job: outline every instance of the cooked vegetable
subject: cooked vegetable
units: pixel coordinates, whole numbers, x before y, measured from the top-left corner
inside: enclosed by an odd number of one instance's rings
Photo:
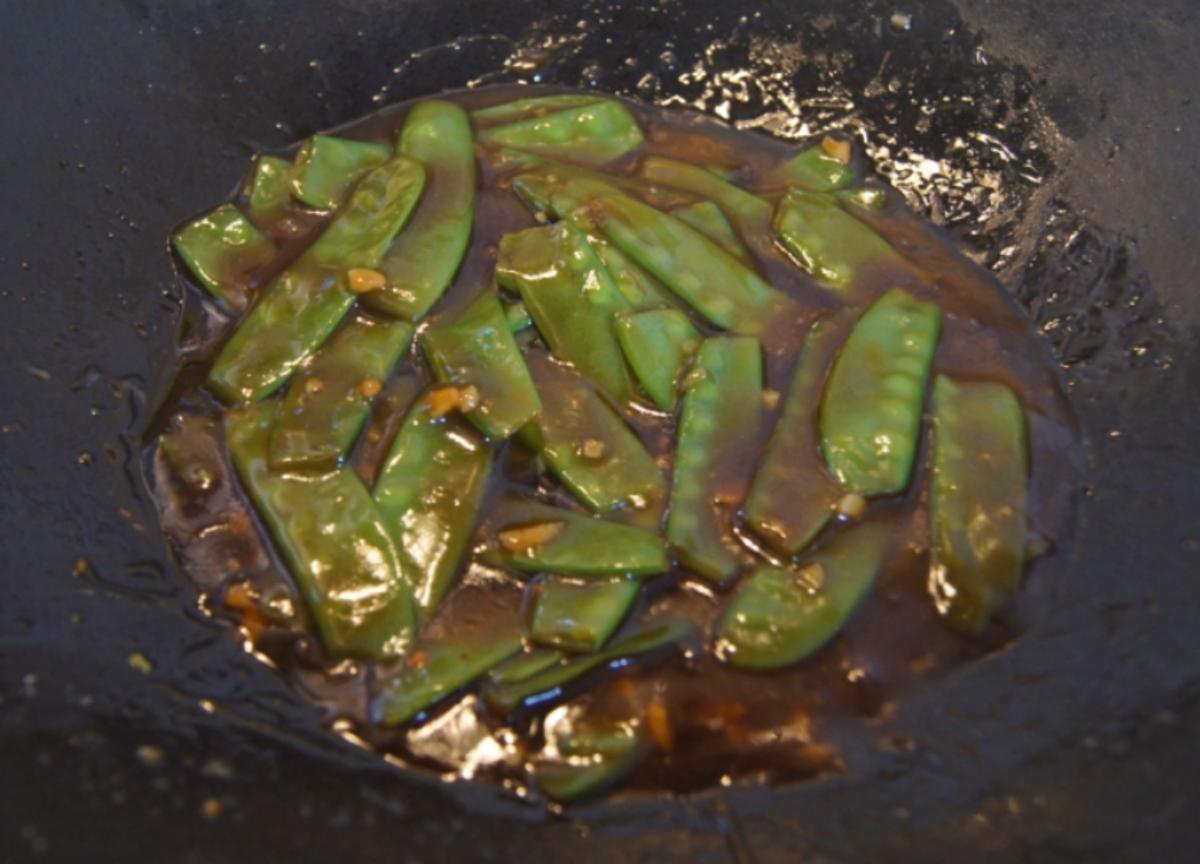
[[[939,613],[956,629],[973,634],[982,630],[991,616],[1019,587],[1026,552],[1026,489],[1028,465],[1025,416],[1017,396],[1006,386],[1000,383],[957,381],[938,375],[933,392],[934,425],[933,480],[931,495],[932,542],[929,586]]]
[[[226,417],[226,434],[233,463],[256,509],[273,534],[294,579],[299,586],[327,651],[335,657],[379,658],[402,655],[411,644],[414,618],[410,586],[403,582],[396,548],[368,491],[354,472],[346,468],[318,474],[274,474],[268,466],[268,442],[279,413],[278,404],[266,403],[230,412]]]
[[[254,270],[268,263],[277,254],[274,246],[233,204],[225,204],[185,226],[172,236],[172,245],[197,281],[215,297],[234,310],[242,309],[247,305],[250,278]]]
[[[774,227],[784,245],[795,257],[803,268],[817,279],[834,288],[842,288],[851,282],[864,266],[882,261],[900,261],[899,255],[886,241],[867,226],[841,208],[830,194],[806,192],[791,188],[782,199],[776,212]]]
[[[619,405],[634,401],[635,390],[613,330],[613,314],[628,308],[628,304],[580,229],[567,220],[551,226],[539,227],[504,236],[501,240],[496,265],[496,279],[503,288],[519,293],[536,326],[555,354],[573,365]]]
[[[817,651],[838,633],[869,591],[879,569],[887,538],[886,526],[867,522],[844,533],[799,568],[760,566],[739,587],[719,625],[717,649],[720,656],[734,666],[756,669],[772,669],[796,663]]]
[[[622,104],[611,100],[603,100],[556,111],[551,113],[484,129],[478,134],[481,142],[493,146],[505,146],[549,156],[555,156],[595,165],[610,162],[640,145],[643,136],[635,118]]]
[[[541,410],[540,399],[496,295],[486,289],[464,310],[448,322],[438,322],[423,334],[423,348],[438,380],[463,387],[470,386],[478,390],[478,405],[467,412],[469,419],[491,439],[508,438]]]
[[[381,259],[379,268],[387,277],[387,287],[364,298],[368,305],[388,314],[414,321],[421,319],[441,297],[458,271],[466,251],[473,224],[476,177],[475,159],[469,118],[459,106],[441,100],[429,100],[418,104],[410,111],[399,138],[396,152],[422,163],[430,180],[412,222]]]
[[[696,627],[692,622],[681,619],[670,619],[665,621],[652,622],[620,638],[609,647],[599,652],[570,658],[527,678],[510,683],[484,686],[483,696],[491,707],[502,713],[511,713],[523,704],[540,704],[561,696],[564,688],[592,670],[620,661],[624,665],[632,658],[657,652],[693,639],[697,633]]]
[[[349,452],[369,412],[371,402],[412,339],[412,326],[404,322],[385,322],[360,314],[342,327],[314,356],[307,368],[297,373],[287,391],[281,415],[271,436],[269,461],[272,469],[332,467]]]
[[[422,167],[401,156],[371,171],[361,181],[346,204],[316,241],[274,282],[229,339],[215,361],[208,378],[208,386],[225,401],[255,401],[269,395],[322,344],[353,305],[355,295],[346,288],[346,270],[358,267],[373,268],[407,219],[425,181]]]
[[[666,482],[661,471],[634,431],[578,374],[552,361],[545,354],[530,354],[528,361],[544,408],[520,433],[521,440],[540,454],[551,471],[592,511],[601,512],[622,507],[659,513],[666,498]]]
[[[488,672],[488,682],[495,684],[504,684],[526,679],[556,664],[565,657],[564,653],[555,649],[535,648],[515,655],[496,666]]]
[[[788,185],[815,192],[828,192],[844,188],[854,181],[855,174],[850,165],[848,141],[846,149],[837,155],[832,154],[827,147],[820,144],[806,149],[778,166],[767,177],[767,185]]]
[[[290,172],[292,194],[303,203],[318,210],[329,210],[339,206],[357,180],[369,170],[386,162],[391,155],[388,147],[382,144],[352,140],[317,134],[308,140],[297,154]]]
[[[248,203],[253,219],[266,221],[276,218],[289,201],[291,190],[292,163],[279,157],[264,155],[257,158],[248,194]]]
[[[734,539],[728,535],[722,510],[729,513],[738,502],[727,500],[730,490],[721,487],[731,479],[726,476],[739,455],[755,447],[761,421],[762,399],[762,350],[757,340],[747,337],[721,337],[705,340],[697,353],[691,382],[684,396],[679,428],[666,538],[690,570],[719,582],[736,574],[739,562]]]
[[[653,309],[645,311],[618,315],[616,319],[616,334],[626,358],[642,386],[658,407],[665,411],[673,411],[678,400],[678,390],[690,359],[700,346],[701,335],[684,313],[676,309]]]
[[[530,633],[532,642],[573,652],[590,652],[599,650],[621,623],[638,595],[639,582],[624,576],[582,581],[550,576],[531,585],[535,597]]]
[[[682,302],[655,277],[622,252],[592,225],[585,212],[578,211],[569,217],[586,235],[589,243],[601,260],[622,295],[632,310],[641,310],[674,307]]]
[[[849,314],[817,322],[806,335],[784,408],[757,469],[744,509],[746,521],[755,533],[779,551],[793,555],[809,544],[827,523],[843,493],[826,468],[820,452],[816,429],[816,410],[826,375],[838,346],[838,340],[847,329]]]
[[[718,205],[710,201],[702,201],[676,208],[670,211],[672,215],[709,237],[726,251],[744,263],[749,260],[749,254],[721,209]]]
[[[867,496],[896,493],[907,487],[918,441],[927,377],[940,331],[940,311],[936,304],[920,300],[900,289],[893,289],[874,303],[858,321],[835,362],[821,403],[820,426],[823,453],[830,468],[845,489]]]
[[[455,576],[470,538],[485,491],[491,463],[491,448],[475,431],[453,416],[435,417],[430,399],[418,399],[410,410],[391,447],[374,488],[374,497],[399,550],[400,559],[413,590],[419,620],[427,621]]]
[[[667,571],[671,567],[663,542],[652,533],[641,529],[526,500],[510,499],[500,507],[496,525],[497,533],[533,527],[554,526],[556,530],[546,530],[544,541],[529,544],[519,549],[492,546],[488,557],[504,566],[524,572],[585,576],[610,576],[614,574],[651,575]]]
[[[772,208],[768,202],[703,168],[688,163],[651,155],[644,160],[641,167],[640,176],[649,181],[684,190],[715,203],[746,237],[765,237],[771,218]]]
[[[540,759],[533,764],[533,777],[539,788],[549,797],[560,802],[568,802],[599,793],[609,787],[632,769],[645,748],[637,731],[631,724],[613,724],[606,728],[571,729],[570,733],[557,739],[558,759]]]
[[[542,116],[551,112],[593,104],[602,100],[602,96],[582,93],[568,93],[514,100],[472,111],[470,116],[477,124],[485,126]]]

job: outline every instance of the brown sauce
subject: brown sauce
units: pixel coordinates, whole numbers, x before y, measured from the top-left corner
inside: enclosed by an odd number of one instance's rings
[[[626,783],[629,788],[678,791],[749,779],[784,781],[839,769],[842,745],[892,712],[904,695],[1018,638],[1037,598],[1027,590],[977,640],[960,637],[940,623],[925,588],[928,565],[928,433],[923,441],[910,488],[903,495],[872,503],[870,517],[888,522],[893,536],[884,570],[872,594],[837,638],[805,663],[769,674],[742,671],[721,663],[706,647],[660,664],[591,674],[568,691],[565,703],[505,719],[491,716],[469,691],[435,706],[418,725],[389,731],[370,724],[369,693],[387,670],[326,657],[305,619],[304,607],[234,476],[220,435],[220,405],[202,388],[204,371],[234,324],[207,303],[194,305],[185,324],[181,371],[148,434],[147,454],[165,532],[180,566],[200,585],[209,607],[238,621],[251,651],[276,667],[324,712],[332,729],[361,739],[394,761],[455,776],[493,775],[519,794],[527,794],[522,763],[541,748],[545,723],[570,723],[582,716],[618,718],[655,712],[654,746]],[[1030,418],[1029,532],[1062,555],[1079,475],[1075,426],[1047,350],[996,281],[957,252],[937,230],[915,218],[892,192],[883,211],[865,218],[920,271],[876,269],[864,280],[866,297],[898,284],[939,302],[944,324],[932,371],[1005,382],[1018,393]],[[652,152],[733,171],[736,182],[753,190],[767,169],[795,152],[794,145],[731,129],[706,118],[631,104],[647,135],[639,156]],[[536,223],[483,158],[471,246],[455,283],[430,314],[433,321],[490,286],[499,237]],[[766,388],[786,395],[798,340],[815,317],[837,308],[837,301],[780,253],[754,262],[774,287],[795,299],[793,316],[780,318],[764,336]],[[416,343],[378,399],[349,462],[370,484],[413,397],[430,379]],[[468,562],[429,626],[434,630],[486,625],[490,610],[520,606],[526,579]],[[728,596],[681,571],[653,580],[625,625],[652,613],[681,612],[711,630]],[[532,455],[511,441],[498,449],[488,500],[514,490],[573,507],[570,494],[536,471]],[[276,223],[261,226],[280,246],[280,257],[251,280],[258,291],[308,244],[324,219],[290,206]],[[653,411],[626,414],[655,457],[670,458],[674,419]],[[401,103],[336,131],[352,138],[392,141],[408,107]],[[722,487],[741,497],[761,452],[761,441],[735,464],[721,467]],[[528,95],[528,88],[500,87],[449,94],[471,109]],[[169,429],[180,459],[170,458],[157,437]],[[765,416],[764,439],[782,408],[782,399]],[[728,529],[747,541],[731,508]],[[1037,560],[1027,567],[1027,585],[1038,580]],[[637,160],[630,157],[612,170],[633,170]]]

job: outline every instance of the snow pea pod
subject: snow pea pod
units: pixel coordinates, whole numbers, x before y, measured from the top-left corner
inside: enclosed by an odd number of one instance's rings
[[[387,322],[359,314],[342,327],[318,350],[305,370],[294,376],[285,396],[281,416],[272,433],[269,459],[272,469],[331,468],[348,452],[356,439],[369,412],[372,400],[410,343],[413,329],[407,322]]]
[[[474,628],[458,628],[452,632],[444,632],[440,638],[421,640],[405,660],[402,670],[385,684],[372,703],[372,713],[377,722],[387,726],[395,726],[405,723],[446,697],[461,689],[486,672],[522,650],[522,629],[516,613],[501,615],[499,620],[493,620]]]
[[[269,221],[277,217],[289,201],[292,171],[292,164],[283,158],[267,155],[262,155],[257,158],[247,198],[251,215],[257,220]]]
[[[335,657],[351,656],[370,659],[404,654],[411,642],[414,621],[410,587],[404,583],[396,549],[371,496],[352,469],[341,469],[319,474],[273,473],[267,464],[268,441],[280,410],[276,403],[261,403],[227,413],[225,423],[229,450],[243,486],[274,537],[292,575],[299,586],[327,651]]]
[[[439,322],[425,332],[422,342],[425,353],[439,381],[465,387],[475,387],[478,393],[478,404],[467,412],[468,417],[488,438],[501,439],[509,437],[536,415],[542,406],[528,369],[516,343],[500,302],[493,291],[485,290],[464,310],[449,322]]]
[[[600,649],[624,619],[639,592],[639,582],[627,577],[614,577],[609,579],[580,581],[554,576],[530,584],[535,598],[529,636],[534,643],[577,653],[593,652]]]
[[[705,340],[698,350],[682,406],[667,527],[667,539],[689,569],[718,582],[732,577],[738,570],[739,558],[732,550],[721,508],[730,509],[738,490],[729,488],[731,471],[739,456],[756,446],[762,412],[762,353],[758,340],[748,337],[718,337]]]
[[[429,177],[428,185],[411,223],[384,255],[378,267],[388,279],[383,289],[363,296],[367,305],[390,315],[415,321],[424,316],[441,297],[452,282],[466,253],[474,216],[476,169],[470,122],[462,108],[449,102],[430,99],[411,108],[400,135],[396,152],[422,163]]]
[[[522,680],[505,684],[484,686],[483,697],[492,708],[501,713],[510,713],[524,704],[540,704],[561,696],[564,688],[589,672],[616,662],[624,665],[634,657],[656,653],[694,638],[698,633],[695,624],[685,619],[669,619],[640,626],[637,630],[622,637],[600,652],[569,658],[539,673]]]
[[[848,164],[829,152],[819,143],[804,150],[780,164],[767,174],[766,181],[768,185],[796,186],[809,191],[818,192],[829,192],[842,189],[854,181],[855,173]]]
[[[472,111],[470,116],[478,125],[487,126],[540,116],[560,110],[593,104],[603,100],[600,96],[591,94],[569,93],[512,100]]]
[[[296,156],[290,172],[292,194],[305,205],[320,210],[329,210],[338,206],[355,182],[369,170],[388,161],[391,155],[389,148],[382,144],[345,139],[323,135],[315,135],[306,142]]]
[[[937,609],[951,627],[973,635],[981,631],[993,613],[1018,589],[1025,557],[1026,523],[1026,491],[1028,464],[1025,415],[1018,399],[1009,388],[999,383],[958,381],[938,375],[933,389],[934,433],[931,502],[932,540],[929,586]]]
[[[409,217],[424,182],[424,172],[419,164],[401,156],[367,173],[327,228],[301,256],[274,281],[222,349],[209,373],[208,384],[215,394],[227,401],[255,401],[269,395],[325,341],[354,303],[355,295],[346,286],[346,270],[373,267]]]
[[[691,358],[701,343],[701,335],[685,314],[677,309],[667,308],[618,315],[615,322],[617,338],[636,377],[658,407],[665,411],[673,411],[678,400],[678,389]]]
[[[935,303],[920,300],[900,289],[893,289],[876,301],[856,323],[832,368],[822,401],[819,420],[824,457],[833,474],[846,489],[865,496],[897,493],[907,487],[918,441],[925,387],[940,328],[940,309]]]
[[[542,400],[543,411],[519,432],[522,441],[540,454],[549,468],[583,504],[596,513],[619,508],[632,508],[660,513],[666,497],[666,482],[660,469],[635,432],[578,374],[552,361],[545,353],[530,353],[527,361]]]
[[[888,539],[885,526],[877,523],[864,523],[845,532],[800,568],[759,567],[739,587],[720,622],[717,637],[717,655],[734,666],[753,669],[772,669],[793,664],[815,653],[843,628],[874,584]]]
[[[749,254],[721,209],[718,205],[710,201],[701,201],[670,210],[670,214],[684,222],[707,236],[736,258],[745,263],[749,260]]]
[[[454,416],[434,417],[427,397],[415,402],[396,436],[373,489],[374,498],[399,551],[401,563],[412,585],[419,621],[427,621],[450,586],[468,543],[485,492],[491,464],[491,448],[474,430]]]
[[[556,801],[566,803],[599,793],[608,788],[632,769],[646,748],[636,727],[628,723],[616,723],[605,727],[575,728],[565,735],[556,736],[558,757],[534,760],[532,767],[534,781],[544,794]]]
[[[816,415],[825,378],[842,336],[853,320],[847,312],[834,318],[818,321],[806,334],[783,411],[773,431],[744,507],[745,520],[758,536],[783,553],[794,555],[811,542],[827,523],[841,494],[840,487],[829,474],[821,457],[816,431]]]
[[[613,329],[613,313],[628,309],[628,304],[580,229],[567,220],[553,225],[533,228],[506,235],[500,241],[496,267],[496,279],[503,288],[519,293],[537,328],[556,355],[574,366],[620,406],[635,399],[635,389]]]
[[[631,309],[638,310],[673,307],[680,303],[679,299],[656,278],[622,252],[592,225],[584,211],[577,211],[568,217],[586,234],[588,242],[599,257],[623,297]]]
[[[248,304],[250,275],[256,269],[268,263],[275,255],[275,247],[233,204],[226,204],[189,223],[172,236],[172,245],[196,280],[213,296],[231,309],[240,310]]]
[[[783,197],[776,212],[774,228],[784,246],[813,277],[833,288],[842,288],[851,282],[862,267],[878,261],[904,261],[886,240],[839,206],[836,198],[829,194],[806,192],[792,187]]]
[[[526,650],[509,658],[487,672],[488,682],[494,684],[505,684],[526,679],[558,663],[566,656],[563,652],[554,649],[537,648],[530,650]]]
[[[488,560],[508,568],[529,573],[554,573],[571,576],[652,575],[665,572],[671,567],[664,542],[652,533],[638,528],[527,500],[512,498],[503,503],[493,523],[496,538],[486,555]],[[536,530],[537,542],[504,545],[506,540],[520,539],[531,527]]]
[[[747,238],[765,236],[771,219],[772,209],[768,202],[701,167],[664,157],[650,156],[643,161],[639,174],[645,180],[685,190],[705,200],[713,202],[727,215]]]
[[[643,136],[635,118],[623,104],[610,100],[602,100],[484,129],[479,134],[480,142],[490,146],[504,146],[548,156],[556,156],[593,165],[607,164],[642,144]]]

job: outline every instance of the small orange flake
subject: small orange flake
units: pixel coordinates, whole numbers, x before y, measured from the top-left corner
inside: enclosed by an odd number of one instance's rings
[[[407,661],[410,667],[418,669],[422,668],[427,664],[429,657],[428,652],[423,649],[418,649],[410,654]]]
[[[202,803],[201,810],[202,816],[206,819],[211,821],[217,819],[221,814],[223,808],[219,799],[215,798],[208,798]]]
[[[606,449],[605,443],[598,439],[591,438],[583,440],[578,448],[578,455],[584,459],[593,460],[599,460],[605,455]]]
[[[839,515],[845,518],[855,520],[859,519],[864,515],[867,505],[867,501],[863,496],[856,493],[847,493],[838,500],[835,505],[835,509]]]
[[[669,752],[673,749],[674,737],[669,715],[665,702],[661,698],[656,696],[648,705],[646,711],[646,721],[651,736],[659,749],[665,752]]]
[[[315,394],[319,392],[323,389],[324,383],[319,377],[313,376],[306,380],[304,385],[306,393],[311,394]]]
[[[353,268],[347,271],[347,284],[352,293],[361,294],[380,290],[386,286],[386,278],[384,274],[376,270],[365,268]]]
[[[498,538],[501,544],[506,550],[516,553],[522,553],[540,546],[548,542],[558,535],[563,529],[564,523],[557,521],[547,521],[503,530],[498,533]]]
[[[430,391],[425,399],[432,417],[439,418],[453,411],[470,411],[478,406],[480,397],[478,389],[470,384],[464,387],[449,386],[437,388]]]
[[[366,398],[372,398],[380,393],[384,385],[380,379],[373,377],[368,377],[360,381],[357,388],[359,393]]]
[[[829,136],[825,136],[822,140],[821,145],[824,152],[844,165],[850,164],[852,152],[849,141]]]

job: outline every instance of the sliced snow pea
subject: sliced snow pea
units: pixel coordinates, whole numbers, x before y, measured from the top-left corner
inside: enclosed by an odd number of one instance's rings
[[[172,236],[172,245],[191,273],[209,293],[232,309],[241,310],[248,304],[250,276],[254,270],[268,263],[275,255],[275,247],[233,204],[226,204],[189,223]]]
[[[421,640],[405,660],[402,671],[386,683],[372,703],[372,716],[382,725],[393,726],[405,723],[447,696],[461,689],[486,672],[522,650],[522,630],[518,616],[513,613],[501,615],[500,619],[442,634],[440,638]]]
[[[379,268],[387,278],[385,288],[363,296],[368,305],[388,314],[414,321],[421,319],[441,297],[456,275],[466,252],[473,224],[476,178],[475,158],[469,119],[460,106],[439,99],[419,103],[411,109],[399,137],[397,152],[423,164],[429,178],[428,185],[411,223],[382,258]]]
[[[247,492],[275,539],[291,573],[300,588],[328,653],[336,657],[350,656],[370,659],[402,655],[411,643],[414,620],[410,587],[403,582],[397,551],[371,496],[355,473],[347,468],[316,474],[273,474],[268,465],[268,441],[280,410],[277,403],[263,403],[227,413],[225,424],[230,455]]]
[[[617,190],[633,196],[657,208],[668,210],[692,203],[694,197],[685,192],[650,183],[636,176],[598,171],[574,164],[507,148],[487,151],[491,162],[498,171],[522,172],[511,181],[513,190],[536,212],[542,212],[558,218],[567,218],[572,208],[569,197],[564,197],[562,185],[569,180],[579,181],[591,189]]]
[[[486,145],[510,147],[548,156],[556,156],[594,165],[608,163],[642,144],[643,136],[635,118],[623,104],[610,100],[602,100],[480,130],[479,140]]]
[[[936,304],[920,300],[900,289],[893,289],[876,301],[859,319],[835,362],[824,393],[820,413],[820,431],[825,459],[833,474],[847,490],[866,496],[899,492],[907,486],[918,441],[926,383],[940,328],[940,310]]]
[[[701,334],[684,313],[677,309],[668,308],[621,314],[616,317],[616,334],[628,362],[642,386],[658,407],[665,411],[673,411],[677,403],[678,389],[689,362],[701,343]]]
[[[478,405],[467,412],[469,419],[491,439],[508,438],[538,413],[542,406],[536,389],[498,299],[493,291],[485,290],[464,310],[448,322],[439,322],[424,333],[422,346],[438,380],[463,387],[475,387],[478,394]]]
[[[739,587],[720,622],[717,637],[717,655],[734,666],[755,669],[773,669],[799,662],[821,648],[842,629],[869,591],[880,568],[887,539],[886,526],[876,523],[865,523],[848,530],[797,569],[761,565]]]
[[[511,331],[515,334],[519,333],[527,329],[533,325],[533,321],[524,304],[520,301],[504,304],[504,313],[509,325]]]
[[[877,261],[903,260],[890,244],[866,225],[841,208],[833,196],[825,193],[805,192],[792,187],[783,197],[776,212],[774,228],[785,247],[813,277],[834,288],[840,288],[851,282],[861,268]]]
[[[747,238],[765,236],[771,219],[772,207],[768,202],[713,173],[698,166],[663,157],[651,156],[642,161],[640,176],[651,182],[685,190],[703,199],[713,202],[728,216]]]
[[[630,307],[580,229],[567,220],[553,225],[533,228],[506,235],[501,239],[496,265],[496,279],[503,288],[519,293],[536,326],[556,355],[570,363],[619,405],[634,401],[635,389],[613,330],[613,315]]]
[[[554,649],[534,648],[513,656],[491,669],[487,674],[488,681],[493,684],[505,684],[522,680],[537,674],[561,661],[566,655],[562,652]]]
[[[938,375],[933,389],[934,435],[931,502],[932,538],[929,586],[938,611],[954,629],[973,634],[982,630],[990,617],[1018,589],[1025,557],[1026,525],[1026,489],[1028,465],[1025,415],[1016,395],[1000,383],[957,381]]]
[[[292,164],[283,158],[267,155],[262,155],[257,158],[249,189],[247,200],[251,214],[255,219],[268,221],[276,217],[290,200]]]
[[[434,417],[428,398],[421,398],[412,406],[392,445],[374,487],[374,498],[399,551],[400,560],[412,586],[419,620],[427,621],[450,585],[465,552],[485,492],[491,464],[491,448],[474,430],[454,416]]]
[[[317,351],[309,365],[293,377],[283,403],[282,413],[272,433],[269,460],[273,470],[333,467],[351,448],[369,412],[372,401],[410,343],[414,328],[406,322],[386,322],[361,314],[343,326]]]
[[[558,758],[544,758],[535,760],[532,765],[534,781],[544,794],[556,801],[565,803],[602,792],[631,770],[646,749],[635,725],[620,722],[607,727],[577,728],[562,736],[557,736]]]
[[[305,205],[320,210],[328,210],[337,207],[357,180],[369,170],[387,161],[391,155],[390,148],[383,144],[345,139],[323,135],[315,135],[305,143],[297,154],[290,172],[292,194]]]
[[[829,474],[822,459],[816,431],[816,417],[823,384],[842,337],[853,319],[847,312],[834,318],[820,320],[809,330],[802,347],[783,411],[773,431],[744,507],[745,520],[755,533],[779,551],[793,556],[813,540],[830,519],[835,504],[842,493],[839,486]]]
[[[271,393],[325,341],[354,303],[355,296],[346,285],[346,270],[374,267],[413,209],[424,182],[424,171],[418,163],[400,156],[369,172],[355,188],[348,201],[310,248],[274,281],[257,304],[241,322],[216,359],[208,378],[209,387],[225,401],[256,401]]]
[[[471,117],[478,125],[485,126],[542,116],[552,112],[593,104],[602,101],[602,97],[598,95],[579,93],[567,93],[518,99],[471,111]]]
[[[510,713],[524,704],[540,704],[560,697],[565,687],[591,671],[618,661],[625,665],[631,658],[660,651],[692,639],[698,634],[696,626],[686,619],[668,619],[639,626],[636,631],[623,636],[602,651],[567,659],[523,680],[504,684],[484,686],[483,697],[491,707],[500,713]]]
[[[656,278],[622,252],[590,223],[584,211],[578,211],[569,217],[586,235],[589,243],[598,256],[631,309],[638,310],[677,306],[681,301]]]
[[[872,211],[880,211],[887,202],[887,194],[885,190],[876,186],[863,185],[857,187],[844,189],[834,193],[837,199],[857,207]]]
[[[666,482],[660,469],[637,435],[615,411],[577,373],[556,363],[543,353],[531,353],[526,359],[542,400],[543,410],[520,431],[520,440],[540,454],[551,471],[592,511],[602,512],[616,508],[629,508],[660,513],[666,497]]]
[[[736,258],[744,262],[749,259],[749,254],[721,209],[718,205],[710,201],[702,201],[673,209],[669,213],[707,236]]]
[[[652,575],[665,572],[671,567],[664,542],[652,532],[528,500],[512,498],[504,502],[493,522],[495,540],[487,554],[487,559],[502,566],[528,573],[554,573],[571,576]]]
[[[531,584],[534,600],[530,637],[533,642],[571,652],[592,652],[600,649],[624,619],[638,594],[640,583],[630,578],[621,576],[604,579],[574,580],[556,576],[550,576]]]
[[[666,537],[688,568],[701,575],[720,582],[736,574],[739,561],[733,550],[722,508],[732,511],[731,500],[739,490],[724,488],[730,481],[729,473],[739,457],[756,446],[762,411],[762,353],[758,340],[748,337],[720,337],[704,340],[696,355],[679,422],[674,474]]]
[[[804,150],[779,165],[769,173],[766,179],[769,185],[795,186],[814,192],[828,192],[844,188],[854,181],[855,174],[852,168],[841,159],[827,151],[825,147],[819,144]]]

